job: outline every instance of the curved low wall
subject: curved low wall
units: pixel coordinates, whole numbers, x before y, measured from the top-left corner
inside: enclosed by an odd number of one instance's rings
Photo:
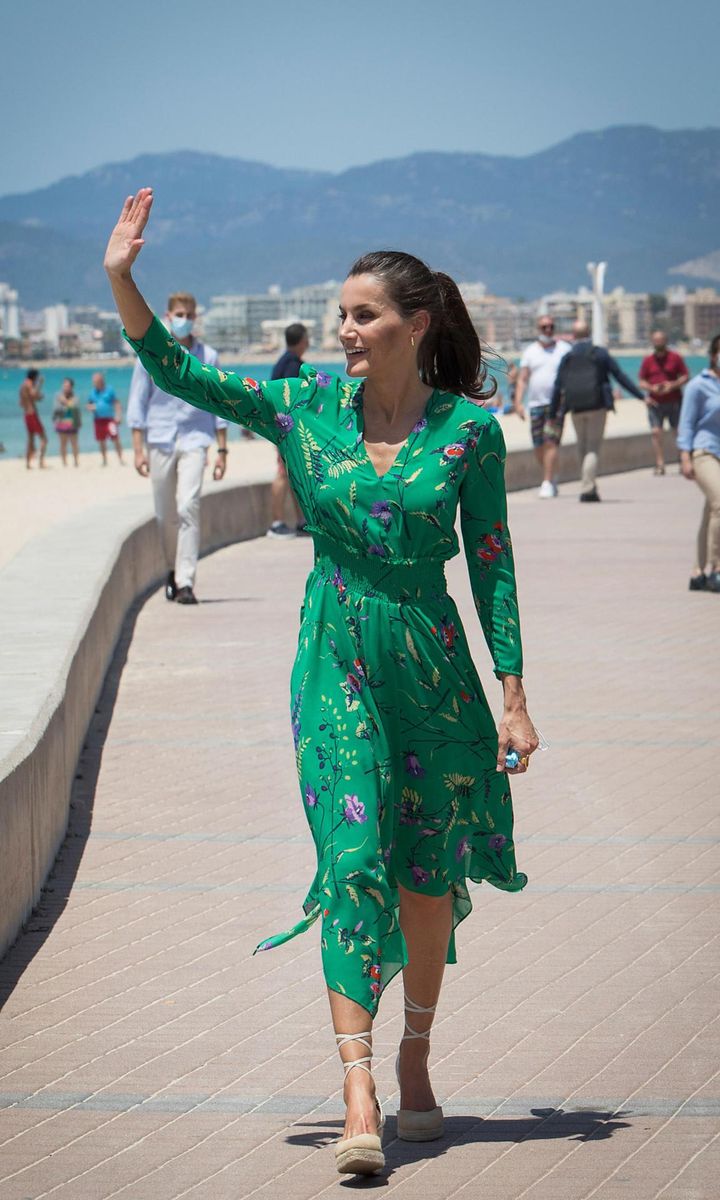
[[[0,707],[0,955],[7,949],[32,911],[64,836],[75,768],[126,613],[135,600],[163,578],[162,557],[157,531],[146,499],[117,502],[53,528],[51,533],[33,540],[0,573],[0,604],[6,640],[0,646],[0,671],[3,681]],[[220,488],[202,498],[202,553],[236,541],[259,536],[268,527],[269,483]],[[606,439],[601,464],[603,473],[617,473],[653,464],[648,433]],[[538,469],[532,450],[516,450],[508,455],[506,478],[509,491],[537,486]],[[561,447],[559,477],[562,482],[578,477],[575,446]]]
[[[75,768],[126,613],[134,601],[164,577],[162,550],[147,499],[118,502],[56,527],[49,533],[30,542],[0,573],[0,610],[6,637],[0,647],[0,674],[3,680],[0,706],[0,955],[7,949],[34,906],[65,834]],[[270,484],[260,483],[216,490],[202,498],[202,553],[262,534],[268,526]]]

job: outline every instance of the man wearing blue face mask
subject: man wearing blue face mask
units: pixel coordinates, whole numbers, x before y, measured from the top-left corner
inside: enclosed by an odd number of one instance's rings
[[[154,504],[168,570],[165,588],[166,599],[189,605],[197,603],[194,588],[200,541],[200,499],[203,475],[210,445],[217,440],[217,457],[213,472],[215,481],[223,479],[227,458],[227,423],[220,418],[200,410],[161,390],[138,361],[135,365],[128,398],[127,421],[132,431],[134,464],[139,474],[150,477],[153,488]],[[177,292],[169,297],[165,322],[176,341],[206,365],[219,366],[218,353],[192,335],[196,315],[196,300],[191,294]]]

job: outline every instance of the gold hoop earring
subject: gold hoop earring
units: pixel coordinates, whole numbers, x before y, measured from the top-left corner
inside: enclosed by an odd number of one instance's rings
[[[414,335],[411,335],[411,344],[412,348],[415,348],[415,340]]]

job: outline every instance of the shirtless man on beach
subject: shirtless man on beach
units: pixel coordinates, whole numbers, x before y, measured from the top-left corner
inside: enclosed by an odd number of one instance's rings
[[[39,468],[45,468],[45,456],[47,445],[47,438],[43,425],[37,412],[37,403],[42,400],[41,377],[37,369],[32,368],[27,371],[26,377],[21,386],[19,392],[19,404],[23,411],[27,433],[26,464],[27,469],[31,469],[31,462],[35,452],[35,436],[40,437]]]

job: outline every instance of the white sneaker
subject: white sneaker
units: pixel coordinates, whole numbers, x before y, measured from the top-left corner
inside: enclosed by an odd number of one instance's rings
[[[291,528],[284,522],[278,521],[274,521],[266,533],[266,537],[270,538],[289,539],[296,537],[296,530]]]
[[[538,497],[543,499],[550,498],[555,498],[558,494],[557,486],[552,482],[546,479],[541,485],[538,492]]]

